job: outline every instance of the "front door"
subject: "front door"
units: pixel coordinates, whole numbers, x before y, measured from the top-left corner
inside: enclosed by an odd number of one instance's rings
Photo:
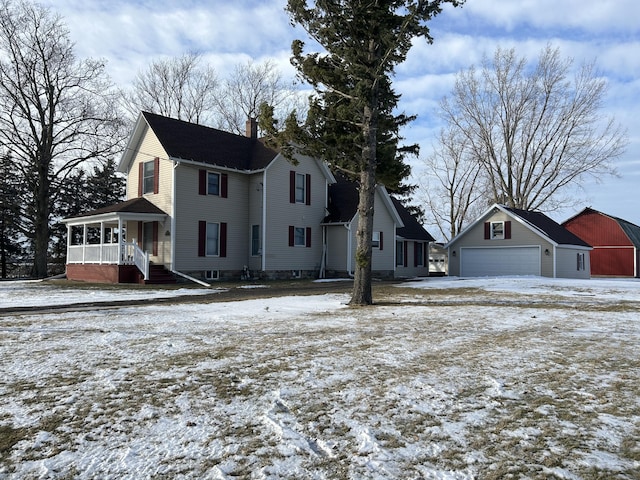
[[[154,222],[143,222],[143,230],[142,247],[144,251],[152,255],[154,250]]]

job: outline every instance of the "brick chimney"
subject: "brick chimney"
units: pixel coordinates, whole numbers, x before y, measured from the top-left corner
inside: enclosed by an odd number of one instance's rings
[[[246,136],[253,139],[257,138],[258,134],[258,127],[256,118],[251,117],[247,120],[246,125]]]

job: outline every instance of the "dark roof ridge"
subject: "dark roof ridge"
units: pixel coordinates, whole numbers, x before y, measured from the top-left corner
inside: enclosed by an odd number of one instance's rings
[[[588,247],[592,247],[590,245],[561,225],[543,213],[538,211],[518,209],[501,205],[504,209],[511,212],[547,236],[553,241],[560,245],[574,245]]]

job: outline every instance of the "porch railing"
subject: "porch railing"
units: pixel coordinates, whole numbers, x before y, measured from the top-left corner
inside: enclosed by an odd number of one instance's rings
[[[68,247],[67,263],[85,263],[104,264],[135,265],[144,275],[146,281],[149,275],[149,254],[141,249],[137,244],[129,242],[119,244],[97,244],[73,245]]]

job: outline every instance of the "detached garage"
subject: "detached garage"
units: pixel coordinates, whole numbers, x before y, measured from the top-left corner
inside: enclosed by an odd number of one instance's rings
[[[445,246],[449,254],[449,274],[464,277],[495,276],[535,276],[577,278],[590,278],[590,246],[582,240],[542,213],[509,208],[505,206],[496,204],[489,209]]]

